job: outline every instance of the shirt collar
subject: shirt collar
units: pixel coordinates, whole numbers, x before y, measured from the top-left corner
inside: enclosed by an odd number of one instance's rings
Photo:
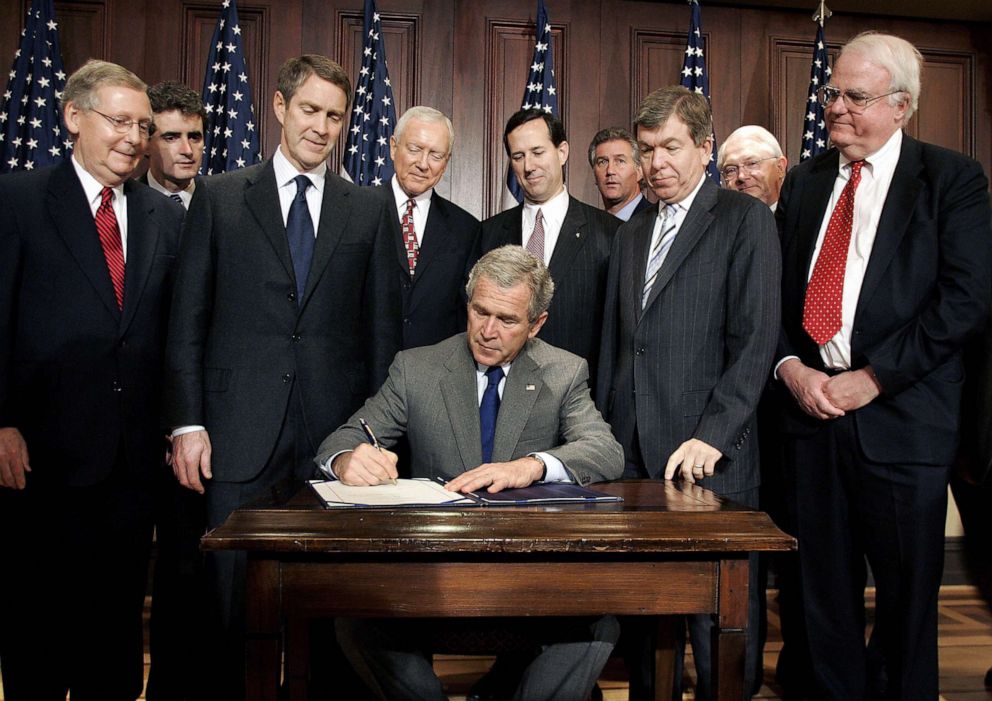
[[[870,170],[874,173],[877,168],[882,167],[894,169],[899,157],[903,135],[902,129],[897,129],[882,146],[882,147],[872,154],[868,155],[863,159]],[[843,171],[852,161],[840,153],[839,166],[839,170]]]
[[[272,160],[277,186],[282,187],[288,185],[300,174],[307,175],[317,192],[323,192],[324,183],[327,173],[327,163],[323,162],[311,170],[304,172],[298,171],[289,161],[283,153],[280,145],[273,156]]]
[[[405,212],[407,201],[411,199],[415,201],[417,208],[421,208],[430,201],[433,193],[433,187],[417,196],[412,198],[406,193],[399,184],[395,173],[390,181],[395,200],[397,205],[397,209],[401,215]]]
[[[524,208],[529,214],[531,219],[535,219],[538,208],[542,211],[542,215],[545,220],[549,218],[560,222],[564,221],[565,216],[567,212],[569,203],[569,197],[567,188],[563,187],[562,191],[550,199],[540,204],[532,203],[525,201]]]
[[[192,195],[195,189],[195,178],[191,179],[189,185],[184,190],[174,193],[168,189],[154,177],[150,168],[147,172],[148,183],[150,187],[168,196],[185,193]]]
[[[705,169],[699,179],[696,185],[688,195],[677,203],[667,204],[663,200],[659,200],[658,205],[659,216],[665,206],[669,206],[673,208],[676,215],[682,212],[688,212],[694,200],[702,186],[704,181],[708,176]]]
[[[71,161],[82,186],[88,202],[100,204],[102,196],[103,185],[92,176],[77,160],[73,154]],[[124,194],[124,187],[122,183],[112,188],[116,201],[122,201]]]

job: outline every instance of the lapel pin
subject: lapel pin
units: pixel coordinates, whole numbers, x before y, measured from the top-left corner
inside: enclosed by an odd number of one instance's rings
[[[526,391],[535,391],[537,387],[533,384],[528,384],[524,387]]]

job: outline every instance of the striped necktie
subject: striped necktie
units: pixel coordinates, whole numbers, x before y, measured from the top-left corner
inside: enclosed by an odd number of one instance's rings
[[[185,208],[184,202],[183,201],[181,197],[178,193],[173,193],[169,195],[170,199],[171,199]]]
[[[112,205],[113,193],[112,188],[104,187],[101,192],[101,203],[98,208],[95,217],[96,226],[112,283],[114,292],[118,307],[122,309],[123,303],[125,272],[125,260],[123,250],[121,234],[115,212]]]
[[[657,240],[653,239],[645,274],[645,280],[642,295],[642,309],[646,306],[651,290],[666,256],[676,236],[676,228],[675,207],[667,204],[659,214],[661,220],[660,231]]]

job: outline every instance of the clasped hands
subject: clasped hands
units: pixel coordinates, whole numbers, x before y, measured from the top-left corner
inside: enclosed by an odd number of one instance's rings
[[[510,462],[487,463],[465,472],[448,482],[445,486],[449,491],[465,493],[485,489],[490,493],[496,493],[504,489],[525,487],[540,479],[544,469],[543,463],[535,457],[526,456]],[[343,484],[355,486],[368,486],[386,483],[397,478],[397,455],[386,449],[378,450],[369,443],[358,444],[355,450],[337,456],[332,465],[333,472]]]
[[[841,417],[848,411],[856,410],[868,404],[881,394],[881,388],[869,366],[856,370],[845,371],[832,376],[804,365],[798,358],[792,358],[779,365],[778,375],[804,412],[817,419],[826,420]]]

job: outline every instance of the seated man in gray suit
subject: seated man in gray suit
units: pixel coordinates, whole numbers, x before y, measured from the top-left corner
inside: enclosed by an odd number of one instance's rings
[[[589,397],[587,361],[535,338],[547,318],[554,286],[545,264],[518,246],[504,246],[488,253],[473,267],[468,280],[468,330],[435,345],[399,352],[380,391],[318,448],[317,463],[330,474],[350,485],[375,485],[397,477],[396,454],[369,446],[358,419],[366,419],[384,446],[392,446],[402,434],[408,437],[412,455],[411,476],[449,479],[448,488],[461,492],[524,487],[536,481],[573,481],[581,484],[618,478],[623,470],[622,450]],[[406,622],[338,620],[337,629],[342,648],[370,687],[383,699],[445,699],[442,687],[422,649],[427,626]],[[616,641],[618,626],[612,616],[596,620],[533,623],[522,627],[541,632],[539,644],[548,645],[523,672],[514,699],[578,700],[587,697]]]

